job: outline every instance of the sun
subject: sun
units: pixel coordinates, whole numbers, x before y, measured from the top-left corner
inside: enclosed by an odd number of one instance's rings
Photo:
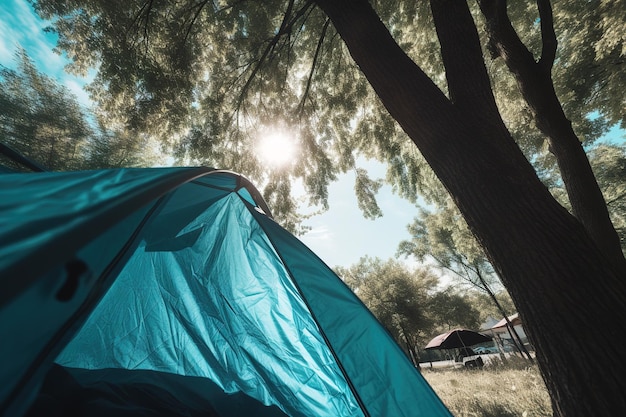
[[[259,154],[260,160],[275,167],[283,167],[293,162],[296,155],[297,146],[295,142],[295,138],[283,132],[271,132],[266,135],[260,140],[259,147]]]

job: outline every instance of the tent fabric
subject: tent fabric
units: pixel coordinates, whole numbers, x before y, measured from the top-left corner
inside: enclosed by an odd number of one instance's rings
[[[63,257],[63,253],[75,252],[91,240],[160,194],[165,194],[161,191],[206,172],[206,169],[191,168],[171,169],[134,169],[28,174],[5,174],[0,176],[0,188],[2,192],[0,203],[0,234],[6,242],[0,248],[0,271],[9,276],[20,274],[23,279],[10,281],[8,291],[0,292],[0,305],[20,291],[37,277],[55,267]]]
[[[137,227],[156,198],[176,184],[207,172],[206,168],[180,169],[113,170],[55,173],[14,173],[0,175],[0,274],[2,286],[0,293],[0,340],[11,340],[13,343],[0,343],[0,357],[6,358],[0,368],[0,404],[4,404],[12,390],[18,389],[27,395],[28,384],[34,385],[44,368],[37,365],[50,361],[46,356],[54,355],[56,346],[72,316],[88,297],[94,284],[93,278],[101,275],[109,263],[122,248]],[[57,293],[62,289],[69,287],[69,291]],[[75,266],[88,266],[86,271]],[[72,296],[67,300],[60,295]],[[96,235],[100,240],[93,244]]]
[[[285,263],[294,277],[324,332],[360,396],[366,404],[370,415],[375,416],[391,415],[398,416],[427,416],[448,415],[448,412],[434,392],[412,365],[404,353],[371,313],[342,281],[300,241],[275,223],[256,214],[258,223],[267,229],[274,245],[282,255]],[[380,395],[392,387],[394,391],[393,395]]]
[[[320,337],[303,302],[263,233],[255,223],[246,207],[236,195],[231,194],[213,204],[177,233],[178,237],[168,240],[159,239],[160,246],[151,250],[151,241],[142,241],[86,324],[56,361],[63,366],[88,369],[116,368],[154,370],[182,375],[206,377],[216,382],[227,392],[243,391],[266,404],[282,404],[290,415],[362,415],[354,399],[343,395],[350,392],[328,349]],[[151,240],[159,238],[160,216],[155,216],[143,231]],[[200,195],[199,190],[190,190],[184,196]],[[167,203],[162,212],[172,214]],[[175,194],[169,201],[180,201]],[[297,404],[290,404],[290,399],[298,399]]]
[[[15,403],[32,402],[32,389],[40,383],[53,360],[64,368],[82,372],[77,378],[106,370],[123,375],[158,374],[210,381],[228,395],[241,394],[292,416],[450,416],[447,409],[377,320],[331,270],[303,244],[273,221],[257,190],[238,174],[199,168],[109,170],[74,173],[0,174],[0,218],[2,289],[8,288],[11,296],[0,300],[0,338],[16,343],[0,344],[1,370],[0,399],[2,410],[25,411]],[[174,395],[185,399],[191,386],[180,383]],[[26,283],[15,284],[17,272],[26,277]],[[8,186],[16,183],[20,192]]]
[[[183,376],[153,371],[116,369],[88,370],[73,368],[65,368],[55,364],[47,374],[36,400],[27,412],[26,417],[76,416],[103,417],[137,417],[137,415],[155,417],[207,417],[230,416],[281,417],[287,416],[277,406],[265,406],[243,393],[225,394],[219,386],[206,378]]]

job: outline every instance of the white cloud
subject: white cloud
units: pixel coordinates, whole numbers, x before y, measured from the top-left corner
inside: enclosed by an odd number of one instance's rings
[[[52,74],[64,73],[64,68],[67,62],[63,57],[53,51],[53,46],[44,38],[34,40],[32,46],[28,48],[29,50],[29,54],[41,68],[39,69]]]
[[[19,44],[26,48],[26,45],[32,43],[33,40],[38,38],[41,27],[37,25],[36,20],[27,3],[23,0],[9,0],[0,10],[0,31],[2,34],[2,59],[5,65],[10,64],[14,57],[14,54]]]
[[[79,103],[86,107],[91,107],[92,103],[87,93],[83,88],[83,84],[79,83],[74,79],[67,77],[64,81],[65,86],[77,97]]]
[[[21,29],[16,28],[12,23],[14,18],[8,11],[0,7],[0,32],[2,35],[0,38],[0,63],[7,67],[14,67],[14,54],[20,41],[21,33]]]
[[[30,6],[24,1],[15,0],[16,12],[15,20],[17,21],[14,30],[19,30],[20,39],[19,43],[24,46],[29,54],[37,63],[41,70],[50,74],[57,74],[63,71],[66,61],[63,57],[53,51],[54,45],[54,41],[51,36],[46,34],[44,30],[50,24],[38,18]]]
[[[8,67],[10,62],[13,58],[13,51],[7,44],[4,38],[0,38],[0,64],[1,64]],[[3,31],[2,30],[2,25],[0,22],[0,32],[5,32]]]
[[[28,2],[24,0],[14,0],[9,3],[13,3],[14,14],[14,18],[20,26],[22,31],[27,34],[30,34],[42,32],[47,25],[44,21],[38,19]]]
[[[328,225],[323,225],[314,227],[305,234],[306,240],[309,241],[315,240],[316,241],[330,241],[333,237],[333,233],[329,229]]]

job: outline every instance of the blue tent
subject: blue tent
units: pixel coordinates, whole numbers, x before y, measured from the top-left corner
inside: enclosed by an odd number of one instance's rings
[[[250,182],[235,173],[204,168],[152,168],[53,173],[0,173],[0,412],[4,415],[64,415],[377,416],[450,416],[449,412],[388,333],[341,280],[300,241],[273,221],[268,208]]]

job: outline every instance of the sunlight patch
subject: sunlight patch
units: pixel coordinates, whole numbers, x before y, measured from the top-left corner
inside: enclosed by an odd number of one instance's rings
[[[258,151],[260,160],[275,167],[283,167],[293,162],[296,156],[297,147],[296,140],[293,136],[281,131],[274,131],[268,133],[261,138]]]

